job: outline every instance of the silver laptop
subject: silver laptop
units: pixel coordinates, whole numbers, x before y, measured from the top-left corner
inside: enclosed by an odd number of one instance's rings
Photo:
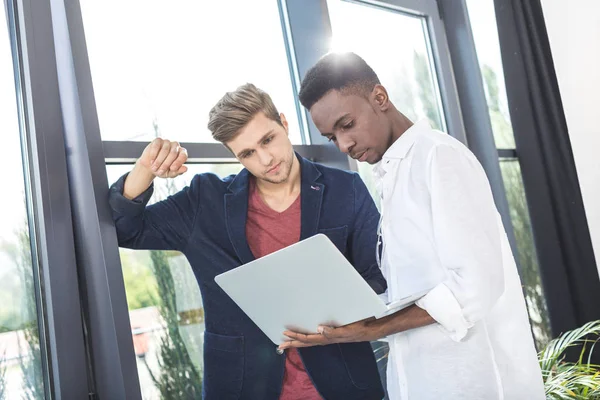
[[[215,278],[216,282],[271,340],[277,345],[289,339],[282,334],[287,329],[304,333],[315,333],[319,325],[340,326],[371,317],[379,317],[389,313],[389,308],[378,296],[330,240],[322,233],[288,247],[219,275]],[[393,303],[394,311],[417,300],[414,295],[401,301]]]

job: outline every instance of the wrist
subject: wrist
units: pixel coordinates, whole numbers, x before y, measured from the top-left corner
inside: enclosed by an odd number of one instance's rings
[[[143,177],[154,180],[155,175],[151,169],[151,168],[146,166],[138,159],[134,165],[134,167],[131,173],[134,173],[141,177]]]
[[[136,198],[150,187],[155,177],[151,170],[142,165],[138,160],[132,170],[127,177],[124,185],[123,196],[130,200]]]

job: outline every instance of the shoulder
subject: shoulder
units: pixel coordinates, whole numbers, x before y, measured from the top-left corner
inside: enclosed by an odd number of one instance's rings
[[[322,164],[316,163],[312,163],[317,169],[321,174],[324,179],[334,180],[337,179],[349,182],[353,181],[357,175],[357,173],[352,171],[344,170],[337,168],[326,166]]]
[[[471,151],[461,142],[455,138],[445,133],[435,130],[429,130],[421,133],[415,142],[414,151],[414,156],[425,164],[430,165],[434,163],[456,161],[464,161],[478,163],[477,159]]]
[[[201,193],[205,195],[219,194],[225,192],[233,181],[237,175],[234,174],[223,177],[221,177],[213,173],[201,173],[193,176],[192,180],[190,181],[189,188],[192,192]]]
[[[318,182],[322,183],[336,192],[351,191],[355,189],[357,182],[362,182],[358,173],[353,171],[344,170],[337,168],[331,167],[316,163],[311,164],[319,171],[320,175],[318,179]]]

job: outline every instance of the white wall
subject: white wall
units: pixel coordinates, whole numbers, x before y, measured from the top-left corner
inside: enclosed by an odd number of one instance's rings
[[[541,0],[564,108],[590,230],[598,265],[600,270],[600,89],[600,0]]]

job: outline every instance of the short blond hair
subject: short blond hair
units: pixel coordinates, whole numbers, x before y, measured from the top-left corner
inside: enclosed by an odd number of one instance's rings
[[[283,126],[280,115],[271,98],[268,94],[251,83],[247,83],[237,88],[235,91],[226,93],[209,112],[209,118],[208,127],[214,139],[224,144],[234,139],[245,126],[260,112],[264,113],[268,118],[273,120]]]

